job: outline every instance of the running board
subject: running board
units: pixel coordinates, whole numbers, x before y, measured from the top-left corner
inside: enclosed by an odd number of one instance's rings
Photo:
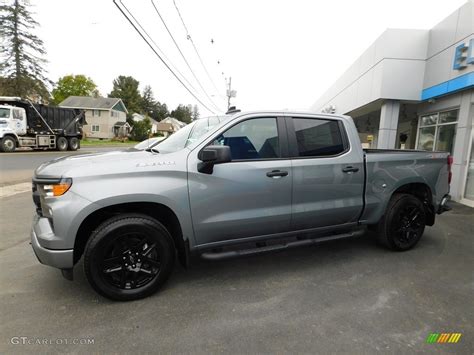
[[[242,256],[254,255],[271,251],[283,250],[298,247],[311,245],[334,240],[349,238],[362,236],[367,231],[364,229],[360,229],[355,231],[348,233],[339,234],[330,236],[311,239],[298,240],[281,244],[278,244],[247,249],[237,250],[218,252],[206,252],[201,254],[201,258],[209,260],[218,260]]]

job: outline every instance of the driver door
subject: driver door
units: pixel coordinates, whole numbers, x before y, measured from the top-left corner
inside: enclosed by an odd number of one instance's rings
[[[232,162],[214,165],[212,174],[200,173],[197,169],[198,161],[197,156],[203,146],[194,150],[188,158],[188,178],[190,202],[196,245],[221,245],[232,240],[242,240],[246,238],[289,231],[291,216],[291,161],[288,157],[287,134],[283,118],[271,117],[253,117],[241,120],[219,133],[205,145],[220,144],[229,146],[232,154]]]

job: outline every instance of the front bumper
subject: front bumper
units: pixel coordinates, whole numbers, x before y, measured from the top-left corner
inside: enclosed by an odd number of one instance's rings
[[[59,250],[49,249],[41,245],[42,240],[44,245],[46,241],[56,237],[49,223],[46,218],[35,216],[33,222],[31,233],[31,244],[35,254],[40,263],[61,269],[69,269],[73,267],[73,249]]]
[[[445,194],[447,195],[444,195],[438,207],[437,213],[440,214],[444,212],[449,211],[452,209],[448,204],[451,199],[451,197],[449,194]]]

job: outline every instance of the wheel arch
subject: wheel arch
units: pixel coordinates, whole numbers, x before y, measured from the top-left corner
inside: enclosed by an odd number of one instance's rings
[[[17,148],[19,145],[19,139],[17,135],[13,133],[9,132],[7,133],[6,133],[0,138],[0,142],[3,138],[8,137],[10,137],[14,139],[16,146]]]
[[[98,209],[92,212],[86,217],[82,221],[78,229],[75,238],[73,263],[77,263],[82,256],[86,245],[92,233],[101,223],[110,218],[119,214],[126,213],[136,213],[145,215],[157,220],[164,225],[173,238],[180,262],[186,267],[189,261],[189,242],[184,239],[182,227],[180,222],[175,212],[170,208],[164,204],[152,202],[128,202],[109,205]]]
[[[424,182],[410,182],[400,186],[391,193],[390,200],[394,194],[400,193],[404,193],[412,195],[419,199],[423,204],[425,208],[426,216],[426,225],[431,226],[435,223],[435,210],[433,202],[433,195],[430,187]]]

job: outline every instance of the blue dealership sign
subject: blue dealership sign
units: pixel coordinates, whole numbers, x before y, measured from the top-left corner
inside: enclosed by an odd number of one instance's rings
[[[474,64],[474,38],[470,40],[467,46],[464,42],[456,47],[455,52],[453,64],[453,70],[461,70],[465,68],[470,64]]]

